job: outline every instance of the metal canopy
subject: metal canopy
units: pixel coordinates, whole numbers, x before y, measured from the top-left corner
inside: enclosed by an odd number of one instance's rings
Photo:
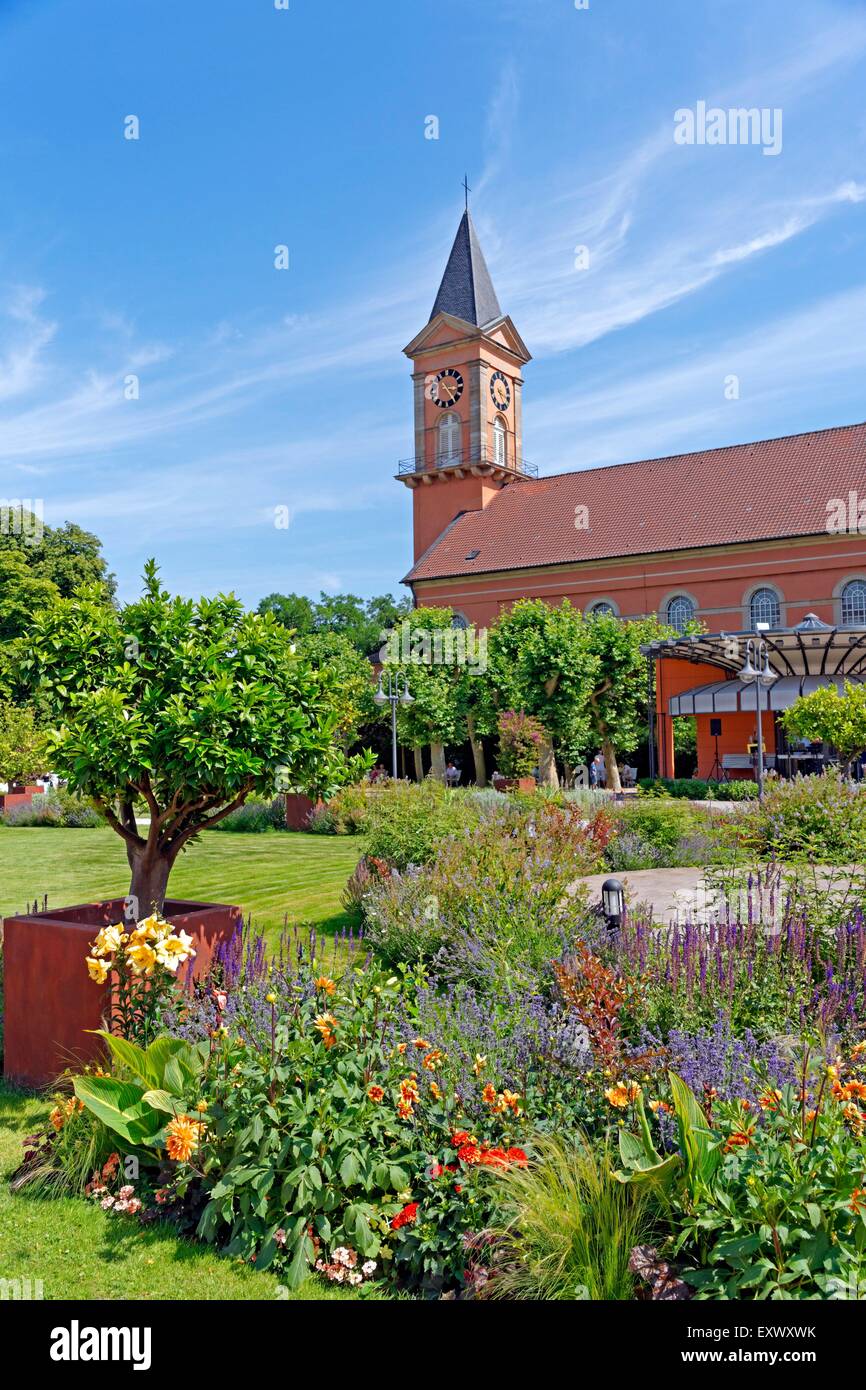
[[[641,647],[644,654],[659,659],[676,659],[708,664],[735,674],[743,667],[748,639],[766,641],[770,666],[779,678],[817,677],[819,686],[836,679],[837,686],[845,679],[860,681],[866,679],[866,627],[835,627],[824,623],[812,613],[795,627],[702,634],[656,641]]]
[[[754,686],[746,686],[736,678],[695,687],[670,698],[668,704],[671,716],[741,712],[755,714],[756,698]],[[777,711],[788,708],[799,698],[831,683],[843,694],[845,679],[859,681],[860,677],[826,677],[805,675],[798,677],[781,677],[761,695],[763,708]]]

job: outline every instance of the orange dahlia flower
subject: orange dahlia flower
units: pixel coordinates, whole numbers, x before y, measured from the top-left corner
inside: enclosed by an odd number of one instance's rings
[[[179,1162],[184,1162],[189,1160],[198,1145],[203,1122],[194,1120],[185,1114],[174,1118],[169,1124],[167,1128],[166,1150],[170,1158]]]

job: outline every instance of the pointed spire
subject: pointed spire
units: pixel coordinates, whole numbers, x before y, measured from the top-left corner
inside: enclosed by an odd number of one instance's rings
[[[502,316],[498,301],[468,207],[461,219],[430,318],[441,312],[448,313],[477,326],[482,326]]]

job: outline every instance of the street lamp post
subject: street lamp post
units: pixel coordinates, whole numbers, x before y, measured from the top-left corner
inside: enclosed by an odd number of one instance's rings
[[[759,799],[763,798],[764,782],[764,769],[762,723],[762,687],[771,685],[777,677],[769,666],[769,650],[766,642],[749,639],[746,646],[746,661],[739,673],[740,680],[746,685],[754,684],[756,691],[756,704],[757,726],[756,731],[757,753],[757,762],[756,771]]]
[[[392,775],[395,781],[398,775],[397,764],[397,703],[407,706],[415,701],[409,691],[407,674],[401,671],[393,672],[388,671],[387,676],[387,689],[383,688],[383,680],[384,672],[380,672],[378,686],[374,696],[374,702],[381,707],[390,702],[392,717]]]

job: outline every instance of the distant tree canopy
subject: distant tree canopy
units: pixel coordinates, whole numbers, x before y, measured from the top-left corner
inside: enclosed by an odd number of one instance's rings
[[[113,598],[116,583],[101,552],[101,543],[97,536],[70,522],[54,528],[39,522],[31,513],[25,513],[18,525],[0,528],[0,557],[17,556],[32,579],[47,582],[53,585],[61,597],[70,597],[81,584],[98,584],[104,591],[107,599]]]
[[[305,595],[273,593],[265,597],[257,607],[260,614],[271,613],[281,625],[294,630],[301,636],[316,633],[330,633],[345,636],[357,650],[366,656],[376,651],[383,642],[382,633],[395,626],[412,612],[412,602],[408,596],[396,599],[391,595],[375,596],[365,601],[353,594],[329,595],[321,591],[319,601],[313,601]]]
[[[0,528],[0,697],[22,705],[32,694],[20,673],[21,643],[29,631],[35,613],[71,596],[82,585],[94,586],[107,605],[113,602],[115,581],[101,552],[101,543],[95,535],[69,522],[56,529],[45,525],[32,513],[6,508]]]

